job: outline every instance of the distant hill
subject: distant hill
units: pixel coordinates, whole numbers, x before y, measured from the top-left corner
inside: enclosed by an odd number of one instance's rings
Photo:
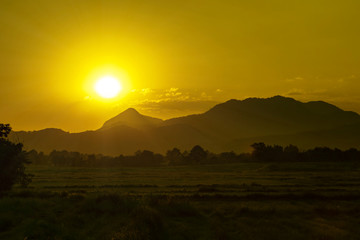
[[[216,105],[211,109],[203,114],[188,116],[165,121],[165,124],[172,125],[177,123],[188,124],[217,138],[225,139],[234,138],[243,138],[272,135],[296,133],[304,131],[324,129],[330,129],[339,126],[355,123],[360,121],[360,117],[357,113],[344,111],[330,104],[323,102],[313,102],[303,103],[290,98],[276,96],[274,97],[265,99],[257,98],[249,98],[242,101],[238,100],[230,100],[224,103]]]
[[[102,125],[102,129],[107,129],[112,128],[118,126],[126,126],[135,128],[140,129],[144,129],[151,128],[159,126],[163,123],[163,120],[156,118],[151,117],[142,115],[133,108],[129,108],[115,117],[105,122],[103,126]]]
[[[250,98],[243,100],[231,100],[217,105],[204,113],[165,120],[144,116],[132,108],[126,110],[115,117],[105,122],[101,128],[95,131],[88,131],[80,133],[67,133],[58,129],[45,129],[40,131],[26,132],[13,132],[10,137],[14,140],[22,141],[27,149],[35,149],[40,151],[49,152],[55,149],[60,150],[77,151],[87,153],[99,153],[111,155],[131,154],[140,149],[145,149],[163,153],[167,150],[176,147],[183,149],[188,149],[197,144],[215,152],[235,150],[236,151],[248,151],[251,143],[261,141],[271,144],[275,143],[284,145],[292,143],[305,148],[317,146],[329,146],[345,148],[360,146],[360,117],[356,112],[344,111],[333,105],[320,101],[303,103],[290,98],[277,96],[269,98]]]

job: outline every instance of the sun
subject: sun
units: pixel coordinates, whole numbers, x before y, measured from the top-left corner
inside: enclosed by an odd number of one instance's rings
[[[112,76],[104,76],[97,80],[94,86],[94,88],[95,90],[98,95],[104,98],[113,98],[117,96],[120,92],[122,89],[122,87],[119,81],[119,80]]]

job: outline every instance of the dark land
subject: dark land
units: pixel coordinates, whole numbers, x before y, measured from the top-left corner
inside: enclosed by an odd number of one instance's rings
[[[282,162],[278,163],[250,162],[246,163],[203,165],[121,168],[59,167],[30,165],[28,171],[36,176],[28,189],[17,188],[0,199],[0,239],[7,239],[236,239],[359,239],[360,209],[360,162]]]
[[[68,133],[58,129],[48,129],[30,132],[10,132],[11,128],[7,125],[1,125],[0,145],[4,151],[0,151],[1,179],[13,180],[7,169],[16,172],[24,186],[0,183],[0,239],[161,239],[312,239],[317,240],[360,239],[360,153],[358,149],[360,140],[360,117],[357,113],[344,111],[330,104],[323,102],[302,103],[290,98],[277,96],[269,99],[252,98],[241,101],[233,100],[218,105],[204,113],[165,121],[142,115],[134,109],[129,109],[108,121],[98,130],[79,133]],[[17,167],[12,167],[12,163],[17,161]],[[25,144],[12,143],[8,140]],[[32,163],[27,165],[29,159]]]

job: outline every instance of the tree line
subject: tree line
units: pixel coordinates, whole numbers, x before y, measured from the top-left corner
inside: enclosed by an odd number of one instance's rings
[[[278,145],[267,145],[262,142],[255,143],[251,145],[252,149],[251,153],[243,153],[237,154],[234,152],[213,153],[198,145],[194,146],[190,151],[182,151],[176,147],[167,151],[164,155],[147,150],[139,150],[132,155],[106,156],[99,154],[87,154],[63,150],[63,151],[54,150],[48,154],[34,150],[28,151],[23,151],[23,145],[10,142],[7,138],[12,128],[7,124],[0,124],[0,160],[1,182],[11,181],[6,179],[10,175],[16,175],[17,179],[10,180],[26,185],[30,180],[31,175],[26,175],[24,171],[26,164],[31,163],[39,165],[66,166],[112,167],[116,166],[131,167],[178,165],[220,164],[229,163],[257,161],[264,162],[275,162],[318,161],[328,162],[329,161],[360,161],[360,150],[353,148],[346,150],[341,150],[336,148],[332,149],[327,147],[314,147],[316,148],[301,151],[298,147],[291,144],[285,147]]]
[[[140,150],[131,155],[120,155],[115,157],[107,156],[100,154],[84,154],[82,153],[63,150],[62,151],[54,150],[49,154],[45,154],[42,152],[38,152],[34,150],[27,152],[28,159],[34,164],[60,166],[76,166],[80,167],[84,166],[101,167],[112,167],[116,166],[131,167],[159,166],[174,165],[193,165],[206,164],[225,163],[247,161],[250,159],[250,154],[236,154],[233,152],[226,152],[219,154],[215,154],[205,150],[201,146],[196,145],[189,151],[182,151],[177,148],[167,151],[165,155],[164,155],[147,150]]]
[[[100,154],[85,154],[77,152],[70,152],[65,150],[61,151],[54,150],[49,155],[33,150],[27,152],[28,159],[34,164],[43,164],[57,166],[75,166],[112,167],[117,166],[130,167],[180,165],[220,164],[226,163],[247,162],[255,161],[264,162],[286,162],[311,161],[315,162],[344,161],[360,161],[360,151],[354,148],[346,150],[334,149],[326,147],[317,147],[304,151],[300,151],[298,147],[293,145],[289,145],[284,147],[279,145],[266,145],[265,143],[259,142],[251,145],[252,149],[252,153],[245,153],[237,154],[233,152],[212,153],[197,145],[193,147],[190,151],[182,151],[176,147],[167,151],[165,155],[146,150],[137,151],[134,155],[120,155],[115,157],[107,156]]]
[[[338,161],[342,162],[351,161],[360,161],[360,151],[355,148],[351,148],[346,150],[343,150],[336,148],[333,149],[328,147],[314,147],[316,148],[300,151],[298,147],[291,144],[285,147],[278,145],[267,145],[262,142],[258,143],[255,143],[250,146],[254,149],[251,154],[251,159],[255,161],[272,162],[287,162],[298,161],[319,162],[323,162]]]
[[[10,124],[0,124],[0,197],[3,192],[9,190],[15,183],[26,187],[31,181],[33,175],[25,173],[25,165],[31,163],[58,166],[105,167],[116,167],[114,166],[129,167],[161,166],[172,165],[186,165],[217,164],[258,161],[263,162],[294,162],[303,161],[322,162],[337,161],[341,162],[356,161],[360,161],[360,150],[353,148],[346,150],[341,150],[336,148],[332,149],[327,147],[318,147],[300,152],[298,146],[290,145],[284,147],[279,145],[267,145],[262,142],[251,144],[252,152],[237,154],[234,152],[224,152],[216,154],[206,150],[198,145],[194,146],[190,151],[182,151],[176,147],[167,151],[165,155],[160,154],[147,150],[138,151],[133,155],[128,156],[120,155],[115,157],[105,156],[101,154],[85,154],[77,152],[61,151],[55,150],[48,154],[34,150],[28,151],[24,151],[22,143],[13,143],[7,139],[11,129]]]

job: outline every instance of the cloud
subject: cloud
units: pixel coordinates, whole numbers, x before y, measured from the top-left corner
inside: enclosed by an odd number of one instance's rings
[[[157,102],[155,103],[164,102],[175,102],[188,101],[192,102],[201,101],[213,101],[214,99],[212,93],[216,92],[217,93],[221,93],[222,91],[213,90],[209,91],[202,91],[195,89],[181,89],[173,87],[168,89],[135,89],[130,92],[128,96],[129,99],[133,99],[133,102],[139,103],[144,102]]]
[[[330,94],[328,89],[321,89],[307,90],[300,88],[293,88],[291,89],[283,94],[283,95],[302,99],[307,99],[311,100],[316,99],[322,99]]]
[[[177,117],[189,114],[200,113],[208,110],[219,102],[212,94],[216,93],[217,97],[223,92],[222,90],[214,89],[208,91],[193,89],[182,89],[174,87],[166,89],[134,89],[129,93],[126,106],[122,104],[122,108],[127,107],[134,107],[144,114],[165,118]]]
[[[286,93],[285,94],[285,95],[292,96],[304,95],[305,93],[306,92],[302,89],[294,88],[290,90]]]
[[[290,83],[297,82],[305,80],[303,79],[305,78],[299,76],[297,77],[285,79],[285,81]]]
[[[216,91],[215,89],[216,93],[222,93],[224,91],[221,89],[216,89]]]
[[[171,88],[165,91],[169,92],[176,92],[180,89],[178,88]]]

